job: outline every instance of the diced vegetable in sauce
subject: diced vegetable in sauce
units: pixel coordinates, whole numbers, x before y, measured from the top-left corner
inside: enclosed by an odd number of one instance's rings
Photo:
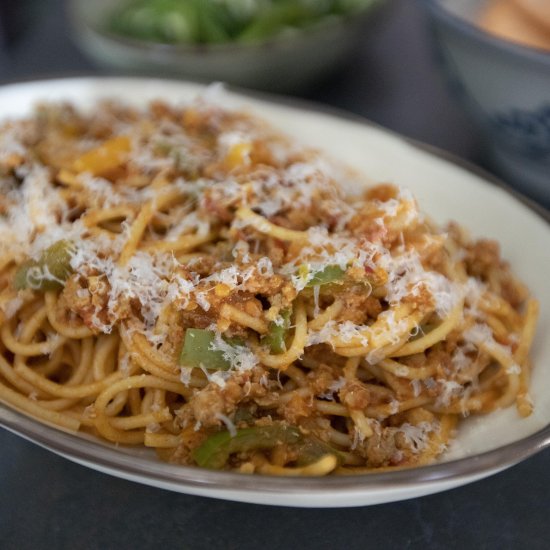
[[[314,437],[310,436],[308,437],[304,437],[303,440],[299,446],[299,453],[297,461],[297,466],[305,466],[313,463],[319,460],[324,456],[329,455],[334,455],[340,465],[344,462],[344,454],[335,449],[328,444]]]
[[[180,365],[188,367],[203,367],[208,369],[219,370],[226,370],[230,368],[230,363],[224,356],[223,351],[212,349],[215,339],[215,333],[209,330],[189,328],[186,330],[183,348],[179,360]]]
[[[282,322],[271,322],[269,325],[268,332],[262,339],[262,343],[270,348],[271,353],[278,354],[285,352],[286,348],[285,340],[290,324],[291,309],[288,309],[281,312]]]
[[[298,428],[286,426],[281,424],[276,425],[239,429],[233,437],[228,431],[219,432],[211,436],[199,447],[193,453],[193,457],[199,466],[212,469],[218,469],[223,468],[232,454],[273,448],[278,445],[296,443],[301,440],[302,436]]]
[[[193,453],[193,457],[199,466],[214,469],[220,469],[224,467],[232,454],[262,450],[268,450],[283,444],[292,446],[298,455],[297,466],[304,466],[315,462],[326,455],[334,455],[339,463],[343,463],[344,455],[329,445],[311,436],[304,436],[297,427],[280,424],[275,424],[270,426],[259,426],[237,430],[234,436],[228,431],[219,432],[211,436],[199,447]]]
[[[63,287],[65,282],[72,272],[70,264],[71,259],[74,252],[74,247],[73,243],[67,240],[62,240],[55,243],[48,248],[44,250],[41,256],[38,260],[29,260],[21,265],[17,271],[14,278],[14,287],[19,290],[29,288],[42,291],[57,290]]]
[[[105,174],[117,168],[124,162],[131,147],[130,139],[126,136],[116,136],[106,141],[100,145],[88,151],[74,161],[73,168],[76,172],[88,172],[97,176]]]
[[[340,281],[344,276],[345,272],[342,268],[337,265],[329,265],[322,270],[315,273],[311,279],[307,282],[306,287],[312,287],[327,284],[334,282]]]
[[[188,328],[185,333],[184,344],[179,359],[179,364],[185,367],[202,367],[213,370],[226,370],[231,367],[231,363],[226,357],[223,350],[218,349],[214,349],[216,336],[214,332],[210,330],[193,328]],[[238,338],[224,338],[223,339],[228,346],[239,347],[243,346],[242,340]]]

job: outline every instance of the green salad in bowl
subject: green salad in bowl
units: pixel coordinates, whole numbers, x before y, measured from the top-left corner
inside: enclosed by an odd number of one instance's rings
[[[366,25],[389,0],[93,0],[69,0],[74,39],[90,57],[103,67],[125,72],[159,76],[183,77],[207,81],[216,80],[238,85],[272,91],[293,92],[314,84],[322,77],[350,57],[352,51],[367,34]]]
[[[309,27],[339,17],[357,13],[375,3],[377,0],[128,0],[107,14],[106,27],[111,32],[132,38],[154,42],[172,44],[191,44],[196,43],[213,44],[230,42],[247,43],[256,43],[291,32]]]

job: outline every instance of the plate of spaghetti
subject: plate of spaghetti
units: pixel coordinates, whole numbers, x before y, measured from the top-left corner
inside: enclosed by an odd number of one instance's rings
[[[540,338],[550,298],[545,277],[550,266],[548,221],[508,192],[468,170],[380,128],[317,111],[193,84],[144,79],[84,78],[9,85],[0,89],[0,425],[78,463],[128,479],[181,492],[252,502],[306,506],[346,506],[391,501],[442,490],[491,475],[549,444],[549,343]]]

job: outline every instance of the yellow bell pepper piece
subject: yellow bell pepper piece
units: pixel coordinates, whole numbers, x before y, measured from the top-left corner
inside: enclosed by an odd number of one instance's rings
[[[130,139],[126,136],[117,136],[106,141],[97,147],[88,151],[75,160],[73,164],[73,169],[77,172],[89,172],[97,176],[107,173],[119,167],[125,160],[131,148],[131,144]]]
[[[229,170],[236,168],[243,165],[247,161],[252,150],[252,144],[248,142],[242,142],[232,146],[229,150],[224,160],[226,165]]]

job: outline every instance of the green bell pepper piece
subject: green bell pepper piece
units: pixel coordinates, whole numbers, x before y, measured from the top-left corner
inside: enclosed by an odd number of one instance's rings
[[[211,349],[215,339],[215,333],[209,330],[193,328],[188,328],[185,333],[184,344],[179,359],[179,364],[188,367],[204,367],[208,369],[219,370],[228,370],[231,366],[229,361],[224,356],[223,351]]]
[[[278,354],[285,352],[286,350],[285,338],[290,326],[291,309],[286,309],[281,312],[281,316],[283,321],[280,325],[272,321],[269,325],[267,334],[263,336],[262,343],[270,348],[271,353]]]
[[[300,430],[295,427],[290,427],[280,424],[275,424],[271,426],[259,426],[237,430],[236,435],[232,437],[228,431],[222,431],[210,436],[202,445],[193,451],[192,456],[196,463],[201,467],[213,469],[220,469],[224,467],[232,454],[260,450],[270,449],[281,444],[291,444],[299,442],[302,438]]]
[[[16,272],[13,284],[17,290],[29,288],[42,291],[57,290],[63,288],[65,282],[72,273],[70,262],[75,250],[73,243],[67,240],[60,240],[44,250],[38,260],[28,260],[21,265]]]
[[[306,287],[312,287],[326,284],[338,281],[342,279],[345,273],[343,269],[337,265],[329,265],[322,270],[317,272],[316,272],[306,285]]]
[[[329,445],[312,436],[305,437],[297,427],[275,424],[271,426],[259,426],[237,430],[236,434],[232,436],[229,431],[222,431],[208,437],[204,443],[192,452],[193,459],[199,466],[212,469],[220,469],[224,467],[232,454],[260,450],[267,450],[282,444],[294,445],[298,453],[297,466],[303,466],[314,463],[326,455],[330,454],[336,457],[339,464],[344,463],[344,454]]]
[[[298,453],[297,466],[305,466],[316,462],[328,454],[335,456],[340,465],[344,463],[345,455],[328,444],[312,436],[310,436],[305,438],[299,447]]]

